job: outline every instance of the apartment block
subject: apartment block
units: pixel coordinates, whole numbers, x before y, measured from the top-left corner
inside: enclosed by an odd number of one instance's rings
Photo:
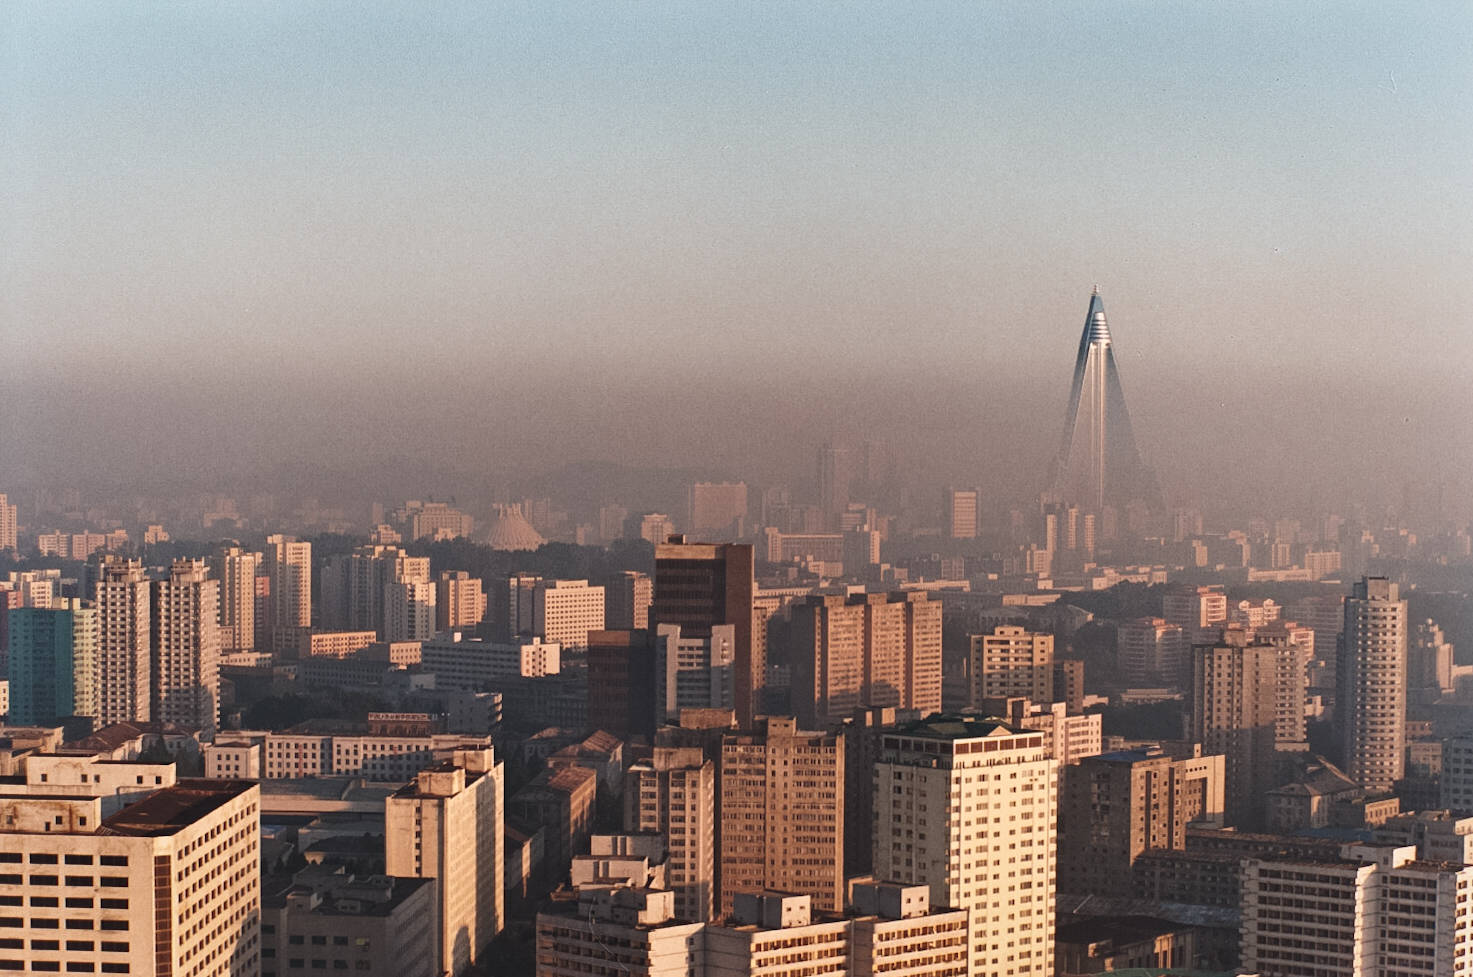
[[[1404,776],[1406,741],[1407,642],[1407,602],[1400,597],[1398,585],[1383,578],[1367,578],[1356,583],[1344,606],[1344,627],[1341,637],[1336,671],[1337,677],[1336,716],[1349,776],[1368,790],[1388,791]]]
[[[503,768],[490,748],[459,751],[450,759],[421,770],[412,781],[385,801],[386,871],[393,876],[437,879],[435,908],[437,973],[450,977],[461,977],[483,957],[485,948],[504,926],[503,854],[505,809]]]
[[[223,733],[203,750],[206,776],[227,776],[243,763],[250,764],[241,750],[251,744],[259,748],[259,777],[270,780],[321,777],[362,777],[372,781],[401,782],[413,779],[417,772],[443,759],[452,758],[456,751],[488,746],[490,741],[458,734],[399,735],[365,732],[360,725],[358,732],[315,730],[312,723],[284,732],[240,730]]]
[[[819,908],[837,913],[844,904],[844,799],[845,765],[844,742],[841,736],[800,730],[794,718],[763,717],[756,722],[754,732],[724,735],[721,742],[719,863],[722,916],[732,912],[736,895],[778,891],[811,896]]]
[[[1194,647],[1193,695],[1189,737],[1208,752],[1225,756],[1228,824],[1250,828],[1260,827],[1264,816],[1263,796],[1277,785],[1275,762],[1279,691],[1278,686],[1280,649],[1268,644],[1249,643],[1245,630],[1232,627],[1223,629],[1220,643]]]
[[[1118,751],[1083,759],[1061,771],[1059,815],[1059,887],[1070,894],[1115,894],[1129,877],[1135,861],[1143,852],[1155,849],[1184,849],[1188,824],[1200,822],[1222,825],[1224,806],[1224,758],[1219,755],[1179,759],[1143,751]]]
[[[222,549],[211,561],[213,574],[219,585],[219,625],[221,629],[220,645],[222,654],[249,652],[255,649],[256,627],[256,578],[260,573],[263,562],[262,554],[245,550],[238,546],[230,546]]]
[[[1056,855],[1057,765],[1045,748],[1042,733],[1017,730],[998,722],[966,718],[936,717],[884,731],[874,774],[875,841],[874,876],[897,883],[929,886],[931,903],[969,913],[968,966],[970,973],[1012,974],[1016,977],[1052,977]]]
[[[749,726],[758,713],[766,677],[765,646],[754,623],[756,619],[753,551],[751,545],[728,543],[709,544],[687,543],[680,535],[656,545],[653,601],[650,610],[650,625],[679,624],[683,635],[706,636],[715,626],[728,625],[734,628],[733,685],[735,708],[740,725]]]
[[[1220,586],[1175,587],[1163,595],[1162,619],[1181,628],[1190,645],[1215,639],[1214,628],[1228,620],[1228,603],[1225,591]]]
[[[590,585],[587,580],[549,580],[538,577],[516,576],[509,581],[508,634],[514,639],[521,637],[535,637],[550,643],[558,643],[570,650],[587,648],[589,632],[605,630],[604,601],[605,595],[603,586]]]
[[[655,637],[655,679],[654,714],[656,726],[675,720],[682,709],[734,709],[734,680],[735,628],[729,625],[712,626],[709,636],[684,636],[680,625],[662,624],[657,629]]]
[[[676,895],[675,912],[679,919],[706,921],[714,918],[716,905],[716,766],[696,747],[656,747],[650,760],[633,764],[626,773],[624,829],[631,832],[659,832],[665,837],[667,853],[667,885]]]
[[[421,649],[421,663],[423,671],[435,673],[437,688],[480,690],[490,684],[516,678],[534,678],[559,674],[561,667],[561,646],[554,642],[546,642],[539,638],[523,639],[510,642],[496,642],[467,636],[459,632],[451,632],[424,642]]]
[[[151,719],[199,730],[209,739],[218,727],[220,638],[219,619],[219,582],[211,578],[204,561],[174,560],[167,577],[154,584],[152,616],[152,662]]]
[[[792,605],[791,692],[793,707],[800,722],[818,728],[836,725],[861,708],[919,709],[924,715],[941,710],[941,607],[922,593],[896,593],[806,597]]]
[[[9,907],[2,923],[28,938],[5,938],[0,946],[0,968],[16,971],[208,977],[256,977],[260,972],[260,880],[259,789],[250,782],[186,780],[150,791],[106,816],[109,799],[78,783],[63,793],[29,794],[13,787],[0,805],[0,898]]]
[[[342,871],[313,866],[288,875],[269,876],[263,883],[261,977],[315,977],[325,970],[352,971],[354,977],[438,977],[435,883],[428,878],[358,877]]]
[[[1179,689],[1190,680],[1191,668],[1189,633],[1180,625],[1161,618],[1146,617],[1120,623],[1116,633],[1116,660],[1123,679],[1130,685],[1162,686]]]
[[[1036,702],[1053,701],[1054,638],[1051,634],[1033,633],[1020,626],[997,625],[991,634],[970,635],[971,689],[969,703],[978,707],[986,699],[1021,697]]]
[[[1468,949],[1473,943],[1473,867],[1416,860],[1416,848],[1346,845],[1338,860],[1307,861],[1290,857],[1247,860],[1243,868],[1241,965],[1245,970],[1271,977],[1461,977],[1473,971]]]
[[[475,630],[486,616],[487,600],[481,580],[464,571],[443,571],[437,579],[436,618],[435,632],[462,630]]]
[[[108,558],[101,565],[95,591],[95,601],[99,631],[98,663],[101,688],[98,716],[100,725],[134,721],[148,722],[151,717],[152,670],[150,585],[138,561]]]
[[[266,607],[266,625],[273,635],[278,632],[310,627],[312,622],[312,592],[311,543],[297,540],[293,537],[278,534],[267,537],[262,570],[269,581],[269,591]]]

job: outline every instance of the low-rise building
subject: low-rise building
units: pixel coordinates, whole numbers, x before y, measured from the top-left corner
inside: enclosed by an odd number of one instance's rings
[[[434,881],[426,878],[360,877],[330,869],[308,868],[286,876],[268,877],[263,884],[261,914],[262,930],[261,977],[308,977],[326,970],[350,971],[357,977],[436,977]]]

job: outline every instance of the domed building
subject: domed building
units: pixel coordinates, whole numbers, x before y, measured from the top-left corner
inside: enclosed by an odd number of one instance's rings
[[[487,541],[492,548],[497,550],[518,551],[535,550],[546,543],[545,539],[538,533],[522,514],[520,504],[494,505],[494,514],[487,529]]]

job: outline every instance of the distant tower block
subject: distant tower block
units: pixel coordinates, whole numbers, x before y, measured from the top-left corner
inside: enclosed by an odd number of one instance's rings
[[[1110,505],[1119,508],[1137,500],[1159,507],[1160,495],[1153,473],[1144,465],[1137,450],[1113,352],[1111,336],[1097,285],[1092,295],[1078,351],[1061,449],[1054,466],[1052,490],[1057,500],[1099,511]]]

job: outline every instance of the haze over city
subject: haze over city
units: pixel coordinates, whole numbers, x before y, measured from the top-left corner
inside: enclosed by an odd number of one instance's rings
[[[265,5],[239,9],[18,4],[6,8],[0,329],[8,343],[0,406],[0,467],[12,489],[82,479],[114,490],[290,488],[311,471],[324,483],[488,497],[580,459],[692,469],[772,484],[809,479],[818,443],[884,440],[918,486],[963,479],[1020,503],[1036,494],[1058,439],[1071,360],[1090,287],[1101,285],[1140,446],[1172,500],[1214,507],[1401,504],[1409,482],[1466,511],[1473,455],[1465,392],[1473,361],[1473,220],[1472,17],[1459,5],[1375,6],[948,5],[925,9],[675,5],[443,7]]]

